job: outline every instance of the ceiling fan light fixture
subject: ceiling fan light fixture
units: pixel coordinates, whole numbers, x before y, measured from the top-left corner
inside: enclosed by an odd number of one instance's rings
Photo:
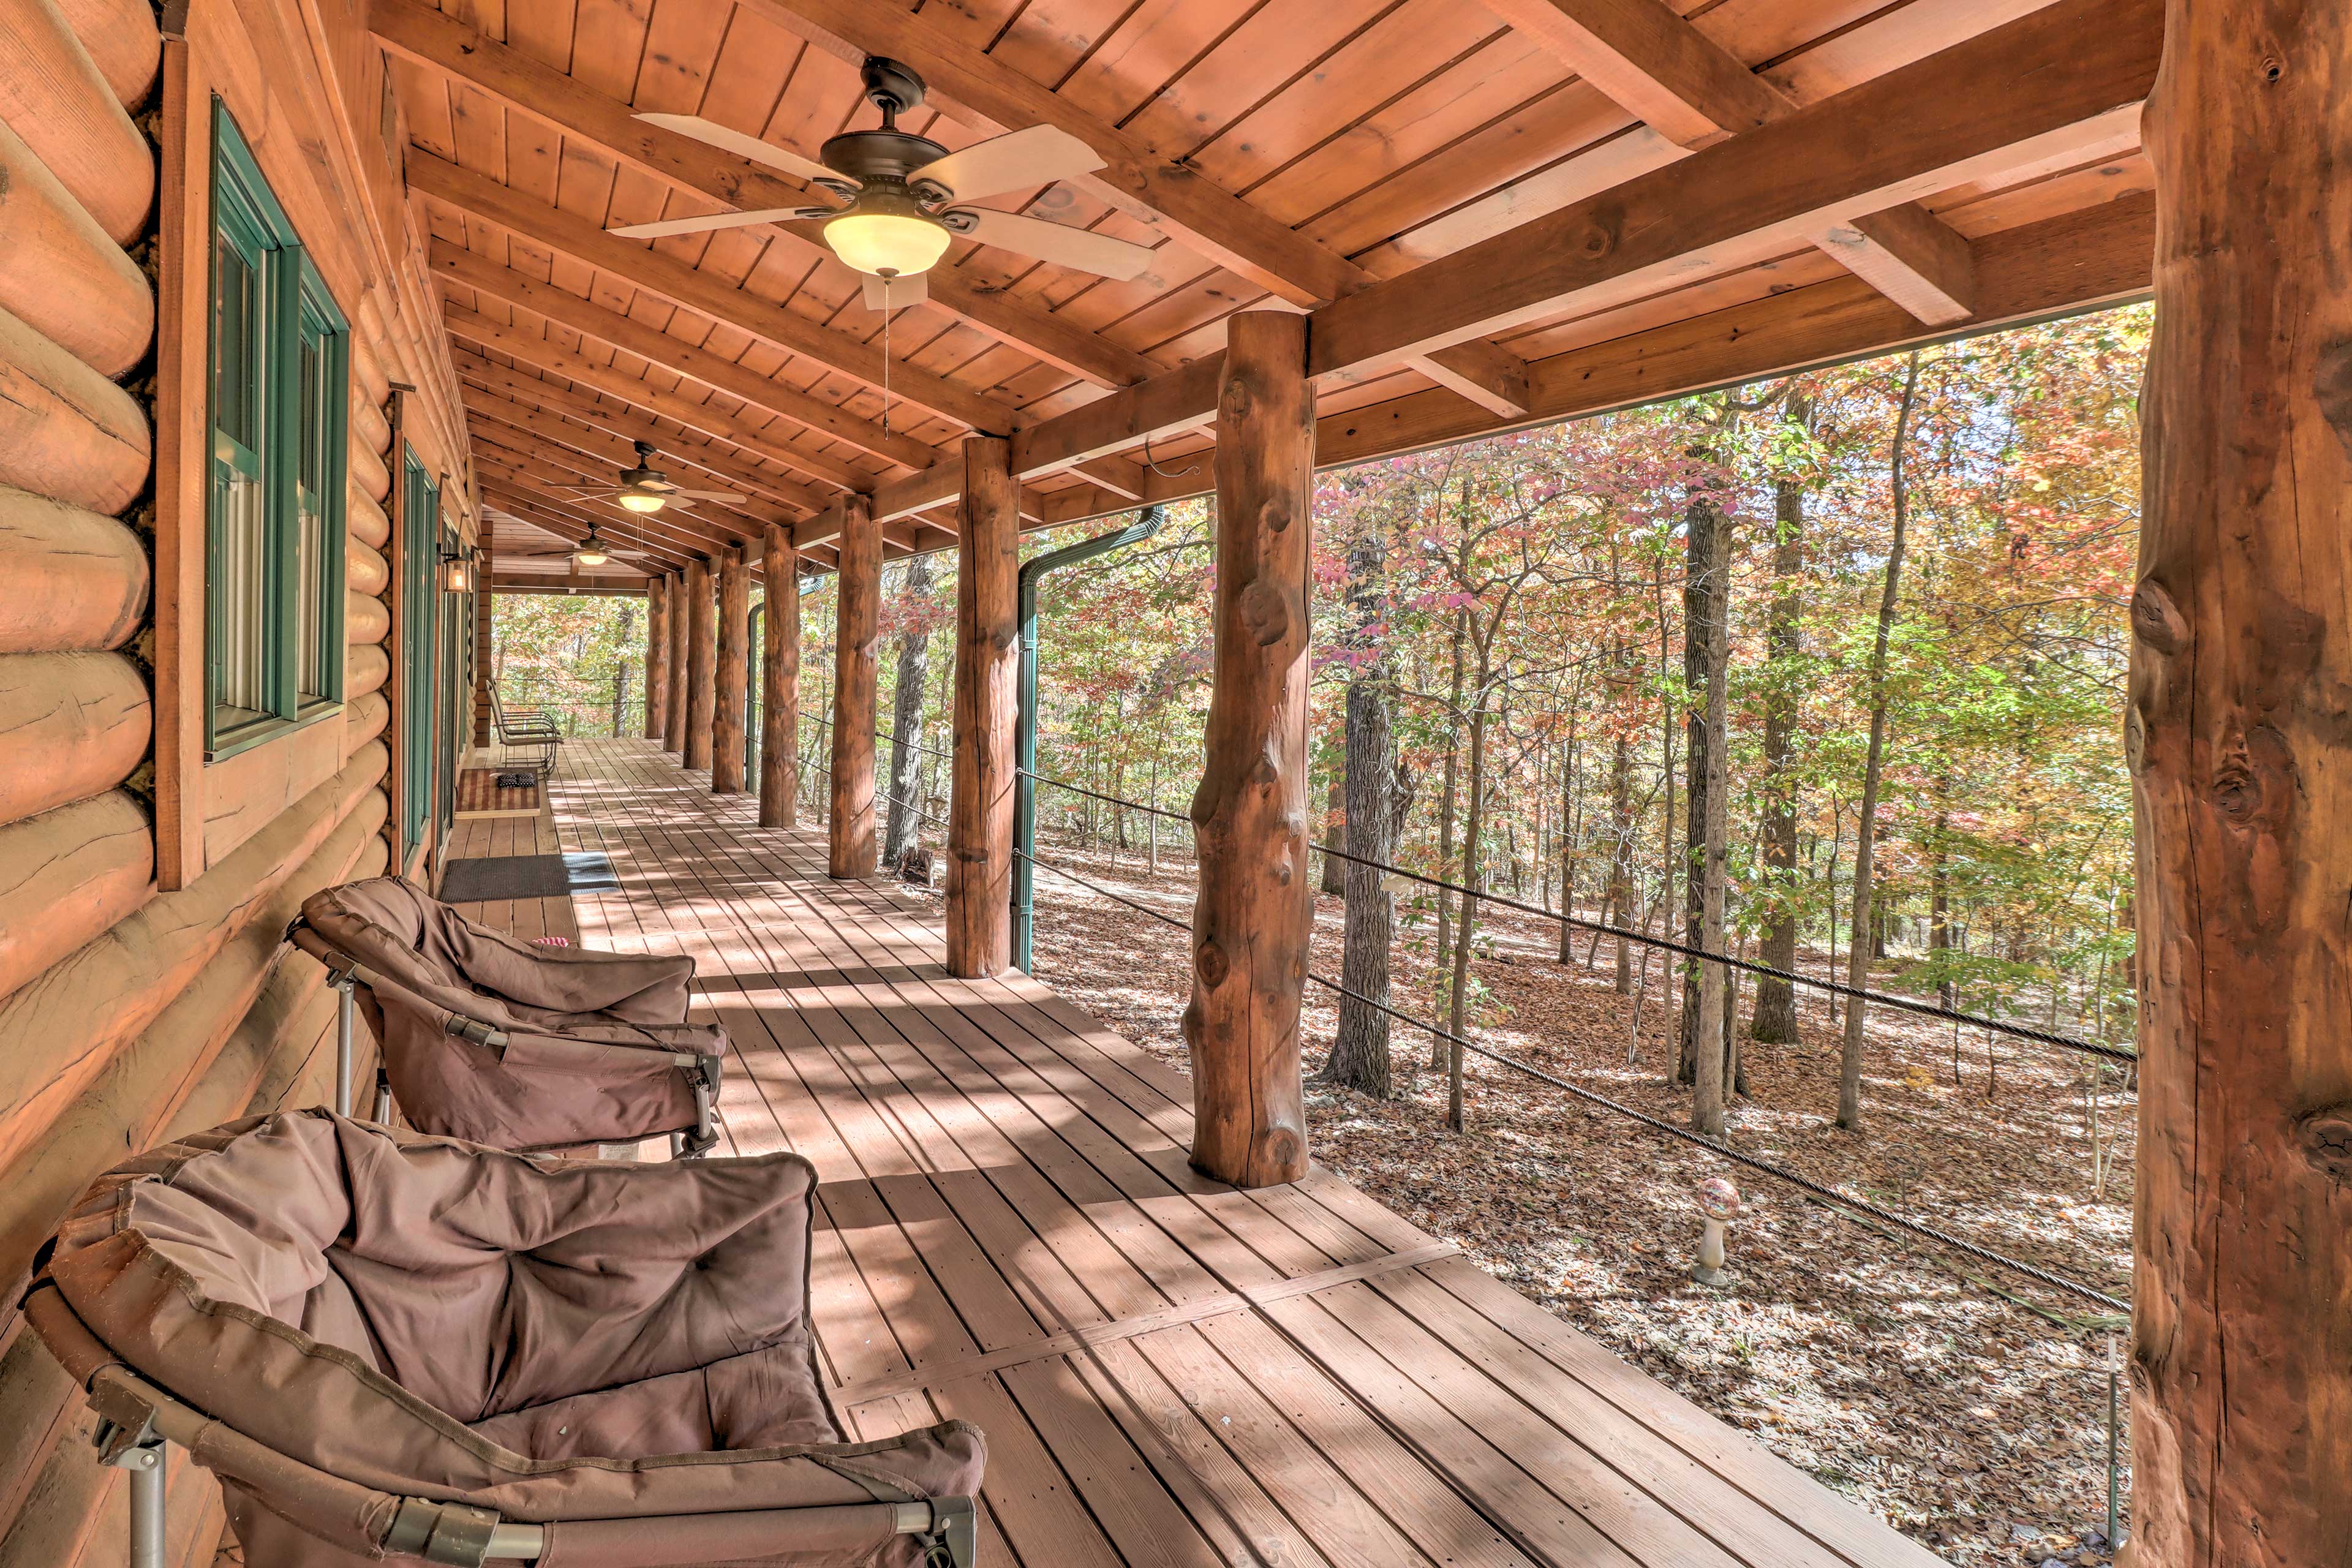
[[[612,557],[602,548],[592,545],[584,545],[574,552],[572,559],[578,565],[592,567],[606,564]]]
[[[636,513],[650,514],[659,511],[667,503],[667,498],[657,493],[636,491],[627,491],[617,495],[618,503],[624,508]]]
[[[924,210],[909,194],[870,185],[859,195],[854,205],[825,223],[823,231],[827,243],[843,262],[859,272],[887,278],[911,276],[927,272],[945,253],[952,236],[948,227]]]

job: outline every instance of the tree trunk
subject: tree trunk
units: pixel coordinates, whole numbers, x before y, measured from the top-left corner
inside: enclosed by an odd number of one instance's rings
[[[2157,185],[2156,331],[2143,406],[2145,496],[2125,751],[2136,779],[2140,1068],[2133,1388],[2135,1545],[2141,1568],[2352,1563],[2352,1037],[2345,1027],[2352,966],[2345,894],[2352,880],[2352,766],[2343,721],[2352,666],[2352,36],[2342,5],[2286,0],[2252,8],[2174,2],[2146,132]]]
[[[1793,972],[1797,959],[1797,787],[1794,753],[1801,708],[1804,483],[1785,475],[1776,482],[1774,590],[1766,632],[1768,668],[1764,703],[1761,854],[1770,906],[1761,931],[1760,958],[1765,964]],[[1760,975],[1756,982],[1748,1034],[1756,1040],[1787,1044],[1799,1038],[1793,985],[1788,981]],[[1811,400],[1800,392],[1788,398],[1784,412],[1788,424],[1807,430],[1812,422]]]
[[[1608,887],[1604,903],[1607,921],[1622,928],[1632,921],[1631,854],[1633,833],[1630,774],[1631,754],[1630,737],[1621,726],[1613,740],[1610,784],[1612,839]],[[1615,939],[1614,988],[1620,995],[1632,991],[1630,942],[1622,935]]]
[[[1326,813],[1326,843],[1331,847],[1344,848],[1346,844],[1346,763],[1343,756],[1340,764],[1333,770],[1328,785]],[[1322,857],[1322,867],[1319,888],[1323,894],[1343,895],[1345,890],[1344,862],[1338,856],[1327,854]]]
[[[1009,445],[1002,438],[973,437],[964,442],[964,501],[960,510],[950,819],[947,874],[947,962],[950,974],[972,979],[1000,973],[1013,963],[1013,831],[1016,788],[1014,739],[1019,697],[1017,490],[1009,465]]]
[[[1949,910],[1948,835],[1949,826],[1948,781],[1939,781],[1937,806],[1933,824],[1931,843],[1929,847],[1929,905],[1927,947],[1932,962],[1938,965],[1938,998],[1947,1008],[1955,1005],[1955,985],[1950,975],[1940,967],[1948,960],[1952,946]]]
[[[788,524],[767,524],[763,541],[763,574],[766,588],[762,654],[763,708],[759,825],[763,827],[796,826],[800,773],[799,731],[801,625],[799,561]]]
[[[1858,991],[1867,984],[1874,921],[1874,818],[1881,779],[1887,704],[1886,674],[1891,631],[1896,616],[1907,524],[1908,501],[1905,468],[1906,447],[1917,384],[1920,355],[1916,349],[1908,356],[1890,459],[1893,527],[1869,673],[1870,721],[1857,832],[1848,984]],[[1838,1126],[1859,1131],[1862,1122],[1861,1079],[1866,1006],[1857,998],[1851,998],[1845,1019],[1841,1065]]]
[[[688,562],[687,569],[687,723],[681,763],[688,770],[709,770],[713,762],[713,726],[716,714],[716,605],[709,563],[698,558]]]
[[[1373,629],[1384,620],[1387,536],[1378,524],[1369,524],[1349,546],[1348,595],[1351,626],[1348,649],[1355,660],[1346,691],[1344,846],[1357,860],[1393,863],[1396,850],[1396,751],[1391,711],[1393,672],[1384,637]],[[1341,984],[1348,991],[1385,1005],[1390,998],[1389,956],[1394,935],[1394,898],[1375,867],[1342,860],[1345,900]],[[1382,1100],[1393,1093],[1390,1018],[1375,1007],[1341,995],[1336,1034],[1323,1077]]]
[[[875,742],[881,549],[881,532],[864,497],[850,494],[835,504],[845,509],[838,549],[834,710],[831,730],[828,874],[838,879],[869,878],[877,869],[878,847],[875,807]]]
[[[1462,729],[1461,702],[1464,688],[1467,608],[1456,606],[1450,643],[1450,666],[1446,746],[1443,765],[1439,816],[1440,879],[1456,880],[1454,858],[1459,753]],[[1442,888],[1437,895],[1435,966],[1442,973],[1450,963],[1452,895]],[[1434,1069],[1444,1067],[1444,1042],[1433,1042],[1430,1066]]]
[[[1717,589],[1712,595],[1705,706],[1706,753],[1702,839],[1700,946],[1708,953],[1727,953],[1725,913],[1727,858],[1727,712],[1729,521],[1717,508],[1709,508],[1720,520],[1713,555]],[[1724,1130],[1726,1088],[1732,1076],[1728,970],[1719,963],[1703,963],[1698,977],[1692,1124],[1695,1131],[1719,1137]]]
[[[1706,867],[1721,853],[1719,801],[1710,792],[1723,773],[1720,754],[1728,744],[1711,696],[1717,679],[1728,672],[1727,610],[1731,522],[1710,478],[1692,496],[1685,511],[1685,684],[1692,702],[1685,715],[1685,769],[1688,796],[1685,826],[1685,943],[1709,953],[1723,952],[1721,899],[1708,914]],[[1720,966],[1685,958],[1678,1080],[1697,1083],[1698,1041],[1722,1037],[1721,986],[1707,990],[1704,971],[1720,971]],[[1717,1005],[1712,1032],[1702,1032],[1702,1012],[1712,995]],[[1691,457],[1704,464],[1716,461],[1713,447],[1694,449]]]
[[[881,856],[883,864],[895,868],[920,837],[921,819],[918,814],[922,753],[919,745],[928,675],[929,633],[921,616],[934,581],[929,555],[916,555],[908,561],[901,592],[909,613],[908,626],[899,637],[895,677],[885,839]]]
[[[1484,890],[1482,846],[1488,671],[1486,650],[1480,648],[1479,697],[1470,720],[1470,763],[1466,821],[1464,837],[1464,887],[1475,890]],[[1466,993],[1478,899],[1466,895],[1462,900],[1453,952],[1450,988],[1449,1026],[1454,1035],[1466,1038]],[[1458,1043],[1440,1042],[1447,1050],[1447,1127],[1457,1132],[1466,1131],[1463,1052]]]
[[[723,550],[719,561],[711,769],[713,794],[740,794],[745,784],[749,650],[749,574],[743,545],[731,543]]]
[[[1182,1019],[1195,1088],[1193,1163],[1209,1174],[1244,1187],[1288,1183],[1305,1176],[1308,1164],[1300,1067],[1299,1017],[1311,926],[1307,787],[1309,569],[1315,395],[1306,374],[1306,318],[1295,314],[1248,310],[1231,317],[1219,395],[1213,683],[1202,779],[1191,807],[1201,866],[1192,929],[1192,992]]]

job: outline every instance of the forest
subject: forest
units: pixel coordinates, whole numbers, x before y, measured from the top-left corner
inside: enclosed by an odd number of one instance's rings
[[[1641,935],[2127,1050],[2134,1025],[2131,793],[2119,740],[2138,509],[2138,394],[2150,323],[2144,307],[2079,317],[1322,475],[1316,498],[1314,730],[1322,860],[1315,967],[1354,996],[1318,993],[1308,1016],[1318,1153],[1570,1320],[1960,1562],[2106,1561],[2106,1362],[2116,1319],[1648,1131],[1404,1021],[1423,1019],[1618,1101],[2121,1297],[2128,1292],[2132,1100],[2129,1065],[1659,951]],[[1151,535],[1041,580],[1039,755],[1039,787],[1037,973],[1180,1062],[1184,943],[1192,874],[1184,814],[1200,763],[1215,559],[1209,502],[1170,508]],[[886,590],[883,759],[892,865],[944,816],[954,562],[947,555],[893,566]],[[585,734],[629,729],[643,610],[626,600],[500,599],[495,672],[510,700],[551,703]],[[1727,1289],[1689,1280],[1697,1184],[1729,1173],[1747,1189]],[[803,749],[817,757],[829,703],[831,594],[804,595]],[[1124,523],[1118,520],[1026,540],[1030,554]],[[1458,897],[1415,877],[1471,887],[1508,903]]]

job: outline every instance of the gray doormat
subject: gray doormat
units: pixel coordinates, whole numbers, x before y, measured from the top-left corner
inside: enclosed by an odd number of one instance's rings
[[[440,897],[446,902],[457,903],[550,898],[614,891],[620,887],[608,858],[601,853],[577,852],[562,854],[452,859],[446,864]]]

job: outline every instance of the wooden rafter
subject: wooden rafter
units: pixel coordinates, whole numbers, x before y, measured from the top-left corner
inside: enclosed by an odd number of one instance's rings
[[[1573,309],[1599,311],[1686,275],[1712,251],[1779,240],[1801,247],[1822,225],[1899,205],[1923,194],[2063,159],[2093,159],[2136,142],[2138,110],[2153,81],[2163,35],[2158,0],[2105,0],[2038,12],[1780,120],[1314,311],[1309,362],[1317,374],[1345,374]],[[1032,478],[1192,426],[1214,413],[1220,356],[1214,355],[1038,424],[1013,437],[1015,476]],[[961,467],[950,460],[877,490],[877,514],[896,517],[951,495]],[[1529,365],[1529,416],[1566,416],[1546,390],[1557,376],[1550,361]],[[1347,416],[1347,428],[1388,426],[1385,450],[1412,450],[1386,405]],[[1465,436],[1508,421],[1454,421]],[[1979,298],[1972,321],[1999,313]]]
[[[666,427],[635,408],[616,406],[592,393],[550,382],[462,350],[453,357],[462,379],[500,398],[593,426],[596,429],[629,441],[646,440],[656,445],[664,457],[688,463],[741,488],[747,488],[797,508],[805,508],[804,487],[749,462],[733,448],[716,446],[696,434]],[[461,398],[471,407],[481,393],[461,390]]]
[[[580,503],[577,498],[556,491],[550,481],[511,471],[478,448],[476,455],[486,499],[536,526],[559,521],[577,532],[566,536],[575,539],[583,535],[591,522],[603,523],[612,520],[598,516],[598,509]],[[724,547],[719,537],[683,533],[674,528],[643,530],[626,536],[599,527],[600,536],[620,548],[640,549],[658,562],[673,568],[688,559]]]
[[[985,133],[1050,124],[1088,144],[1107,166],[1076,184],[1296,306],[1312,308],[1370,286],[1372,274],[1154,149],[914,14],[864,0],[743,0],[746,6],[851,59],[877,54],[906,62],[924,76],[934,102],[950,116]],[[1525,363],[1499,345],[1465,341],[1415,359],[1415,368],[1501,416],[1522,411]]]
[[[572,78],[414,0],[375,0],[368,17],[377,40],[409,60],[488,95],[685,193],[749,211],[831,203],[821,192],[635,118],[631,105],[593,91]],[[943,266],[930,276],[930,302],[1018,349],[1108,389],[1131,384],[1160,369],[1150,361],[1013,295],[988,290]],[[751,232],[788,235],[793,246],[826,251],[814,222],[753,226]]]
[[[632,512],[606,496],[579,491],[572,500],[605,517],[614,525],[635,531],[650,528],[698,538],[703,542],[730,542],[758,536],[771,521],[789,524],[789,516],[779,510],[711,502],[667,507],[654,514]],[[613,483],[612,470],[562,447],[540,447],[516,429],[469,415],[467,431],[477,458],[559,487]]]
[[[851,444],[902,468],[920,468],[938,459],[940,451],[902,433],[890,432],[713,352],[580,297],[560,287],[500,266],[479,255],[436,239],[430,247],[428,263],[436,274],[656,363],[824,436]]]
[[[903,362],[887,365],[878,346],[818,324],[798,312],[641,243],[611,237],[594,224],[414,147],[405,162],[409,187],[469,217],[493,226],[535,247],[557,252],[880,390],[887,384],[892,395],[962,425],[1002,433],[1024,423],[1013,409],[978,392]]]
[[[1484,0],[1512,28],[1536,39],[1622,107],[1681,148],[1696,150],[1781,120],[1798,109],[1796,100],[1755,72],[1662,0]],[[1957,322],[1973,315],[1965,240],[1923,206],[1908,202],[1878,213],[1827,223],[1809,237],[1822,249],[1931,326]]]
[[[662,387],[551,342],[523,327],[509,325],[454,306],[444,309],[445,326],[454,339],[497,352],[655,416],[666,418],[752,454],[848,489],[870,489],[873,477],[837,462],[814,457],[780,442],[735,414]],[[822,510],[832,494],[778,477],[771,485],[785,488],[786,498],[808,510]],[[862,485],[845,482],[852,476],[866,481]]]

